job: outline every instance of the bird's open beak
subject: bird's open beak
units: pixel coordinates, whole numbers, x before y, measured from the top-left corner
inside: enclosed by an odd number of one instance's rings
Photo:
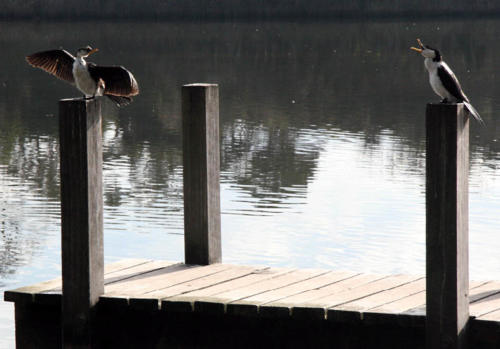
[[[89,56],[94,53],[99,51],[99,49],[97,48],[92,49],[87,55],[88,56]]]
[[[410,48],[410,49],[416,51],[420,53],[423,51],[424,47],[424,46],[420,39],[417,38],[417,41],[420,47],[421,48],[411,47]]]

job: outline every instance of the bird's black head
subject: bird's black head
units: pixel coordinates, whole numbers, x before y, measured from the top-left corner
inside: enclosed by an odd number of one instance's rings
[[[439,50],[431,47],[428,45],[424,45],[425,48],[424,51],[427,50],[433,52],[433,57],[428,57],[433,59],[433,61],[437,62],[441,61],[442,58]],[[431,54],[432,56],[432,53]]]
[[[98,51],[98,49],[97,48],[93,49],[91,46],[87,46],[85,47],[79,48],[77,51],[77,57],[87,57],[92,54]]]

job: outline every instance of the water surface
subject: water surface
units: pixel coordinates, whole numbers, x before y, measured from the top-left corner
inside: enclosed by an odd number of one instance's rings
[[[77,90],[40,71],[28,67],[23,56],[40,50],[62,47],[72,50],[88,44],[101,49],[92,59],[98,64],[123,64],[135,74],[142,92],[130,106],[119,110],[106,103],[103,110],[104,148],[105,257],[107,262],[129,257],[183,260],[182,157],[180,130],[180,86],[185,83],[208,82],[220,84],[222,241],[224,262],[245,264],[258,263],[276,266],[329,268],[382,273],[424,273],[425,261],[425,168],[424,104],[438,100],[429,87],[421,56],[409,50],[417,37],[440,48],[472,101],[485,120],[488,127],[471,126],[470,223],[470,266],[473,279],[500,279],[499,258],[500,156],[498,116],[500,86],[496,81],[496,67],[500,54],[496,39],[500,33],[500,20],[419,22],[219,23],[165,23],[105,22],[59,23],[0,22],[1,63],[0,80],[0,291],[56,277],[60,274],[60,246],[57,99],[78,96]],[[0,347],[13,346],[12,305],[0,302]],[[75,25],[82,34],[73,35]]]

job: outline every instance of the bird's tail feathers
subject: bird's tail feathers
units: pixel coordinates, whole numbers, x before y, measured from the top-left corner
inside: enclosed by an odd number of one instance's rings
[[[107,97],[111,100],[119,107],[125,106],[129,104],[132,100],[132,98],[123,96],[118,96],[106,94],[106,98]]]
[[[483,126],[485,125],[484,121],[483,120],[477,111],[469,102],[463,101],[463,103],[472,116]]]

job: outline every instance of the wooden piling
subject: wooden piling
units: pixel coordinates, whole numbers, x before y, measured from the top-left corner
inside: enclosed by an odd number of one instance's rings
[[[468,237],[468,177],[469,155],[469,117],[462,104],[428,104],[426,112],[426,261],[427,288],[426,301],[426,348],[466,348],[469,314]]]
[[[219,142],[219,99],[218,84],[191,84],[182,86],[183,163],[184,169],[183,176],[184,182],[185,264],[208,264],[221,262],[220,200],[219,172],[220,165]]]
[[[60,163],[61,186],[62,254],[62,275],[63,279],[62,314],[63,348],[87,348],[92,346],[91,324],[95,311],[94,307],[100,295],[104,293],[103,226],[102,171],[102,147],[101,106],[99,100],[68,99],[59,101]]]

